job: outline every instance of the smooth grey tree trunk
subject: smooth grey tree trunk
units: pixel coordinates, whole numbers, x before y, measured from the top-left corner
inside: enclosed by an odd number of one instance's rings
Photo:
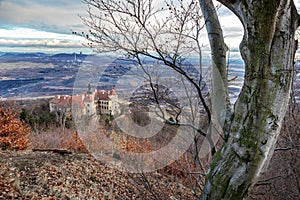
[[[293,74],[293,64],[296,45],[294,34],[299,22],[299,17],[295,8],[293,1],[285,0],[260,0],[256,1],[248,0],[218,0],[223,4],[233,11],[240,19],[244,27],[244,37],[240,46],[240,50],[245,63],[245,73],[244,84],[240,95],[234,107],[233,117],[229,129],[229,138],[220,151],[217,152],[213,158],[205,184],[201,199],[241,199],[246,198],[260,175],[266,168],[272,155],[281,127],[288,103]]]
[[[212,105],[211,107],[212,111],[211,112],[213,116],[212,123],[217,124],[223,128],[223,134],[213,128],[213,124],[210,124],[208,135],[214,136],[219,134],[224,135],[226,139],[228,135],[228,129],[232,114],[228,90],[228,76],[227,71],[226,56],[228,48],[224,41],[223,33],[218,17],[215,7],[212,0],[199,0],[200,7],[205,20],[206,29],[211,48],[212,68],[212,88],[211,101]],[[214,141],[215,144],[218,141]]]

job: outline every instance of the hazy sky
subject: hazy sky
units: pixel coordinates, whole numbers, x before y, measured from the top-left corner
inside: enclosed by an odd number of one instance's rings
[[[83,30],[84,26],[78,15],[84,15],[86,7],[82,4],[81,0],[4,0],[0,0],[0,47],[1,45],[0,51],[16,51],[20,50],[27,51],[71,51],[74,49],[82,47],[82,38],[71,34],[73,30]]]
[[[72,35],[72,31],[82,31],[87,29],[78,15],[85,16],[87,7],[79,0],[0,0],[0,51],[51,51],[55,52],[57,51],[74,52],[81,48],[84,41],[80,37]],[[224,9],[220,9],[220,20],[224,29],[224,33],[226,41],[232,47],[236,47],[241,39],[242,33],[242,28],[238,20],[234,16]]]

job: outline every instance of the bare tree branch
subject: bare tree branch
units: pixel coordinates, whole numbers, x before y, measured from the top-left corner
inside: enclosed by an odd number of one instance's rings
[[[285,151],[297,149],[300,149],[300,145],[298,146],[289,147],[279,148],[275,148],[274,152],[275,151]]]

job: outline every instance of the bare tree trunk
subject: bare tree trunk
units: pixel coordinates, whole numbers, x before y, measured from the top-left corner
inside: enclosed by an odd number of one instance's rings
[[[202,197],[202,199],[242,199],[246,197],[260,175],[268,164],[274,150],[288,102],[293,74],[292,73],[293,63],[296,46],[294,35],[299,19],[293,2],[286,0],[269,1],[267,0],[253,1],[229,0],[219,0],[236,14],[240,19],[244,27],[244,38],[240,46],[240,50],[245,63],[245,81],[240,95],[234,107],[234,114],[230,128],[230,135],[228,141],[214,157],[206,181]]]
[[[227,78],[226,59],[226,52],[228,51],[228,47],[226,45],[224,41],[223,33],[221,27],[215,8],[214,4],[213,4],[212,0],[199,0],[199,2],[203,16],[204,16],[206,28],[211,48],[211,52],[213,63],[213,67],[217,68],[222,79],[224,85],[226,89],[224,92],[226,92],[228,98],[228,88],[227,90],[228,82]]]
[[[89,18],[83,20],[91,29],[90,33],[92,37],[88,37],[90,47],[95,47],[100,51],[117,51],[126,52],[138,59],[138,56],[143,56],[160,61],[184,77],[195,88],[206,111],[210,122],[218,122],[218,127],[210,126],[209,133],[225,133],[227,137],[221,150],[215,154],[206,181],[202,195],[202,199],[240,199],[245,198],[261,173],[267,165],[272,155],[286,109],[291,87],[293,59],[296,45],[294,39],[294,33],[298,24],[298,15],[292,1],[288,0],[218,0],[234,12],[242,22],[245,32],[240,48],[242,56],[245,62],[245,81],[240,95],[234,107],[234,112],[228,114],[221,111],[229,111],[228,89],[225,57],[226,51],[221,29],[211,0],[199,0],[205,19],[212,51],[213,67],[213,88],[212,115],[202,95],[200,85],[179,64],[186,53],[186,45],[190,45],[190,39],[195,40],[190,34],[192,30],[185,25],[191,23],[197,28],[200,23],[195,23],[194,12],[199,13],[193,0],[187,3],[179,3],[182,9],[176,9],[174,5],[167,5],[167,9],[163,8],[152,9],[154,1],[150,0],[125,1],[109,0],[98,1],[94,0],[83,0],[89,7]],[[165,20],[151,20],[163,12],[170,9],[170,16]],[[165,32],[174,34],[169,41],[165,39]],[[93,14],[93,7],[99,10],[100,15]],[[213,137],[203,133],[209,140]],[[222,126],[222,115],[226,117]],[[176,13],[177,18],[171,13]],[[177,22],[180,26],[176,27]]]
[[[218,17],[215,7],[212,0],[199,0],[199,2],[203,16],[204,16],[206,28],[211,49],[212,63],[212,89],[211,100],[212,104],[211,108],[212,118],[208,133],[208,137],[211,137],[212,142],[211,143],[215,144],[219,134],[224,135],[226,140],[228,134],[228,130],[231,119],[232,114],[229,96],[228,91],[228,79],[226,61],[226,55],[228,48],[224,41],[223,33]],[[217,126],[220,128],[213,128]],[[220,133],[221,130],[224,133]]]

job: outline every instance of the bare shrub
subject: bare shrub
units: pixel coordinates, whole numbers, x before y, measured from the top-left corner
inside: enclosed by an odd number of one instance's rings
[[[29,136],[32,146],[32,148],[43,149],[64,149],[76,151],[81,152],[86,152],[86,150],[83,144],[77,134],[75,129],[74,128],[68,129],[66,129],[63,134],[61,128],[54,128],[53,126],[53,128],[47,131],[38,133],[37,132],[33,133]]]

